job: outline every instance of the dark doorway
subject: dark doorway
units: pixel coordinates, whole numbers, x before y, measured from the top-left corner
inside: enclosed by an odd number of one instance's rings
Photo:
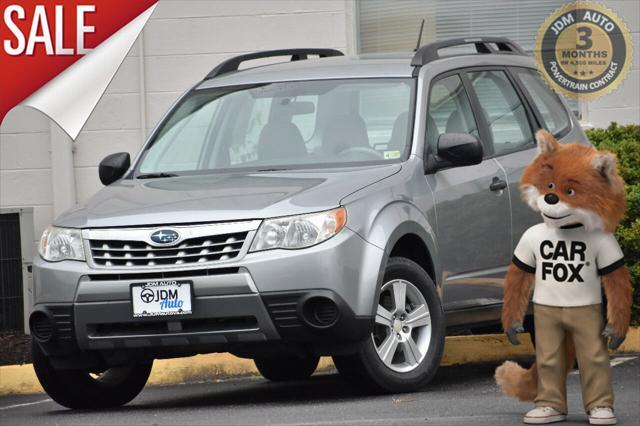
[[[0,332],[24,332],[23,304],[22,259],[21,249],[20,226],[20,218],[18,213],[0,214]]]

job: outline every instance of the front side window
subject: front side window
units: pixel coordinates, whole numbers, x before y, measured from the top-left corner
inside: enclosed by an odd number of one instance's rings
[[[432,152],[437,152],[437,142],[440,135],[446,133],[468,133],[473,135],[477,138],[479,137],[477,125],[473,115],[470,103],[461,79],[457,74],[441,79],[432,84],[429,100],[427,124],[427,143]]]
[[[491,136],[495,155],[499,155],[515,151],[533,143],[533,136],[525,108],[510,81],[503,71],[480,71],[468,73],[468,77],[478,99]]]
[[[343,166],[347,164],[381,163],[399,161],[407,157],[410,144],[410,124],[408,118],[414,102],[414,80],[409,78],[390,78],[386,79],[354,79],[273,83],[234,87],[194,90],[184,98],[161,125],[146,148],[138,165],[136,175],[162,173],[185,174],[202,173],[239,169],[253,170]]]
[[[518,78],[533,102],[534,106],[538,111],[543,121],[543,124],[546,129],[557,136],[561,134],[570,127],[570,120],[569,115],[557,96],[540,78],[535,70],[522,69],[515,72]]]

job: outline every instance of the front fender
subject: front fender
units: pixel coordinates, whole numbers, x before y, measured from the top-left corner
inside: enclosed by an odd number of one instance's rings
[[[426,217],[414,206],[407,202],[397,201],[387,205],[377,213],[370,223],[350,224],[356,228],[351,230],[357,233],[364,239],[373,245],[383,250],[383,255],[380,259],[376,285],[372,303],[372,312],[375,312],[377,302],[386,266],[393,248],[402,237],[409,234],[417,235],[425,245],[430,256],[434,273],[434,280],[438,289],[438,293],[441,294],[441,280],[437,279],[441,276],[438,252],[434,232]],[[352,205],[348,211],[360,208]]]
[[[347,208],[347,227],[371,244],[383,251],[377,270],[377,286],[372,308],[376,307],[377,295],[391,251],[400,238],[408,234],[416,235],[424,244],[431,259],[434,275],[434,279],[439,290],[441,285],[441,271],[435,229],[435,212],[433,194],[424,176],[421,159],[411,157],[403,166],[400,172],[373,184],[342,199],[340,203]],[[368,267],[374,266],[369,262]]]

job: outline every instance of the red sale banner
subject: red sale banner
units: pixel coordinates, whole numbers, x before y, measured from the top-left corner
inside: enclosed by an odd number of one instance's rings
[[[0,123],[11,109],[20,103],[40,110],[54,120],[74,139],[84,124],[153,11],[158,0],[62,0],[48,1],[10,0],[0,2],[1,23],[0,31]]]

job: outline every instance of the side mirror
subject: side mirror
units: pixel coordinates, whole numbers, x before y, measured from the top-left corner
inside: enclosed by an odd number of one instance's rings
[[[99,177],[101,182],[106,186],[107,186],[121,178],[128,169],[131,163],[130,154],[125,152],[122,152],[109,155],[102,160],[99,165]]]
[[[474,135],[463,133],[446,133],[439,136],[438,142],[437,159],[436,168],[443,168],[465,166],[479,164],[483,158],[483,148],[481,143]]]

